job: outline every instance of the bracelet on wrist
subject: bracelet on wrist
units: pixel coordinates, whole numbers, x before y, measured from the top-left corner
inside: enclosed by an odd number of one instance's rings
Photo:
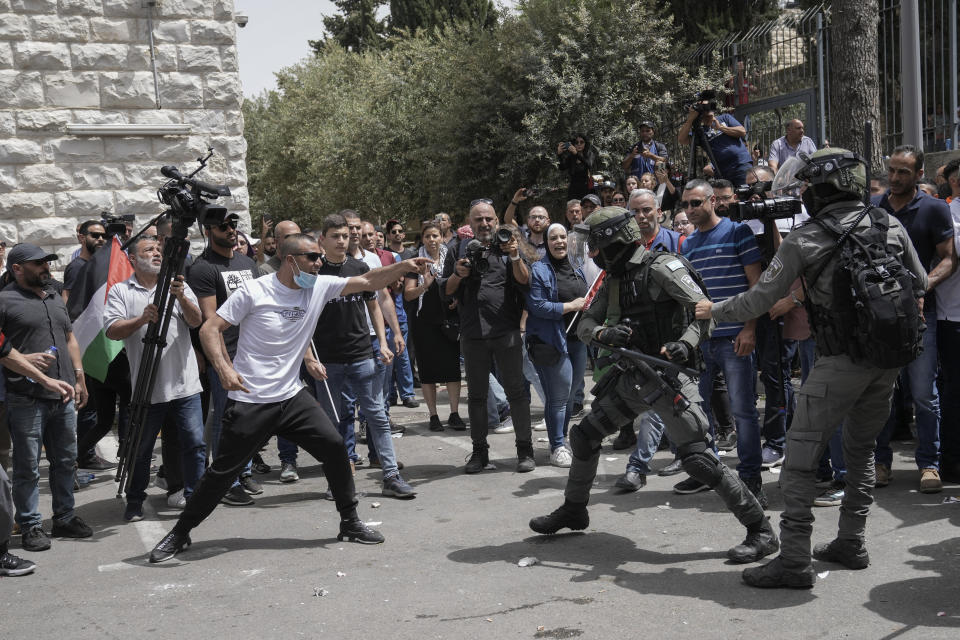
[[[512,201],[511,200],[511,205],[516,206],[520,205],[519,204],[518,202]]]

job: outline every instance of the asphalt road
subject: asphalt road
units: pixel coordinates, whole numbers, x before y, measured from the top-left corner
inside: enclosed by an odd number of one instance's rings
[[[320,498],[326,486],[319,464],[301,454],[301,481],[281,485],[277,470],[259,478],[266,488],[253,507],[220,507],[192,534],[194,545],[168,564],[148,565],[147,553],[177,518],[158,489],[151,488],[144,521],[126,524],[110,473],[77,493],[78,513],[96,530],[89,540],[54,539],[51,551],[22,553],[16,536],[11,550],[40,564],[34,576],[0,579],[0,621],[3,637],[78,638],[549,638],[960,638],[960,504],[943,504],[943,498],[960,495],[955,484],[936,495],[920,494],[909,444],[899,446],[892,485],[876,492],[877,503],[867,527],[872,566],[859,572],[819,563],[817,587],[804,591],[757,591],[741,583],[741,567],[726,562],[725,549],[742,541],[743,531],[712,492],[680,497],[670,491],[677,478],[650,477],[648,487],[632,495],[615,494],[611,485],[623,471],[627,455],[605,447],[590,509],[591,525],[585,533],[538,537],[527,528],[528,518],[550,511],[561,503],[566,470],[548,467],[546,442],[536,442],[538,468],[530,474],[515,474],[513,435],[490,435],[495,470],[468,477],[461,472],[471,444],[465,432],[430,433],[426,427],[426,410],[394,408],[394,418],[410,426],[405,436],[394,441],[406,467],[403,474],[420,492],[412,502],[379,496],[379,470],[360,469],[357,473],[361,517],[385,533],[387,543],[373,547],[336,541],[338,519],[332,503]],[[831,540],[836,530],[837,508],[817,509],[814,542]],[[783,505],[775,473],[764,473],[775,521]],[[49,518],[50,498],[42,480],[42,512]],[[277,466],[276,449],[271,442],[264,458]],[[658,452],[654,467],[669,463],[669,452]],[[517,562],[532,556],[539,561],[523,568]]]

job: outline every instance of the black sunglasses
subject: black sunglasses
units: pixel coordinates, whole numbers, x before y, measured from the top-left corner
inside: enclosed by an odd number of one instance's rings
[[[484,204],[493,205],[493,200],[488,198],[482,198],[478,199],[472,200],[469,206],[472,208],[479,204]]]
[[[100,232],[88,232],[84,235],[86,235],[94,239],[101,239],[106,238],[106,233]]]
[[[221,231],[225,232],[228,228],[233,230],[237,229],[238,223],[235,219],[215,226]]]
[[[306,256],[310,262],[315,262],[321,258],[323,254],[319,252],[303,252],[299,253],[289,254],[295,256]]]
[[[390,234],[403,234],[404,232],[403,228],[396,227],[390,231]]]
[[[705,201],[701,199],[693,199],[686,201],[680,201],[681,206],[685,209],[690,208],[696,208],[701,206]]]

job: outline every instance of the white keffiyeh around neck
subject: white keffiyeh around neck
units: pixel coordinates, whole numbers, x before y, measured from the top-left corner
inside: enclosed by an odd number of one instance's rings
[[[444,243],[440,243],[438,251],[438,257],[434,263],[429,267],[437,279],[442,275],[448,248]],[[429,254],[425,246],[421,246],[418,251],[418,257],[423,257],[433,259]],[[418,297],[418,303],[417,312],[419,315],[425,293],[425,291]],[[423,284],[424,280],[424,276],[418,273],[418,286]]]

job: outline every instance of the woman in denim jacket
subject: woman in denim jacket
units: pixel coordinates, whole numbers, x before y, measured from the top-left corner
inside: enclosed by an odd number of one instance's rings
[[[576,338],[576,325],[570,326],[575,316],[584,306],[587,285],[581,269],[574,269],[567,258],[567,232],[563,225],[551,224],[547,231],[547,254],[531,267],[530,289],[527,300],[526,342],[530,355],[542,383],[546,400],[545,417],[551,450],[551,464],[561,467],[570,467],[572,456],[564,441],[573,406],[572,381],[583,378],[586,364],[586,346]]]

